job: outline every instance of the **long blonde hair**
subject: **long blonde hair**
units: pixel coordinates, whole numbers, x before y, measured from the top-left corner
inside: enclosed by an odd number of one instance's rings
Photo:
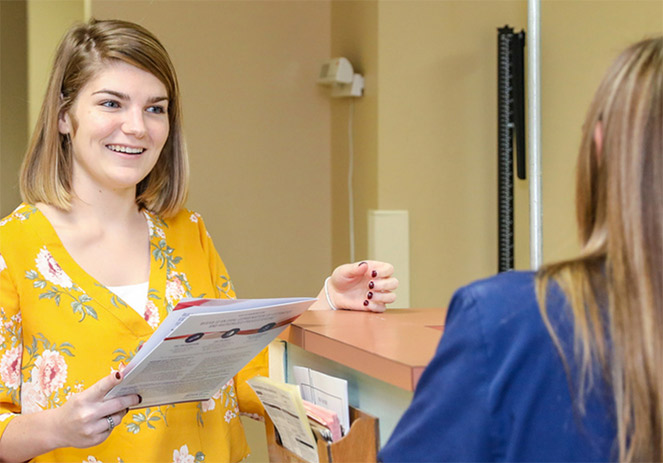
[[[136,202],[142,208],[147,208],[166,217],[176,214],[186,201],[188,189],[189,167],[182,131],[180,93],[175,70],[165,49],[155,36],[139,25],[121,20],[91,20],[87,23],[75,25],[66,33],[57,50],[55,60],[35,130],[21,168],[20,187],[23,200],[29,203],[43,202],[65,210],[70,208],[71,194],[72,156],[69,137],[58,132],[58,117],[70,110],[81,89],[103,66],[116,61],[126,62],[152,74],[164,84],[168,93],[169,135],[157,162],[149,175],[136,186]]]
[[[561,353],[560,342],[548,319],[545,298],[551,279],[558,283],[567,296],[575,324],[575,355],[582,369],[576,391],[582,399],[586,387],[590,387],[596,364],[613,391],[617,424],[617,441],[620,461],[663,461],[663,37],[638,42],[623,52],[610,67],[598,89],[587,114],[577,167],[576,200],[578,228],[583,248],[578,258],[544,267],[537,277],[537,295],[544,319]],[[597,146],[595,133],[598,125],[602,136],[602,147]]]

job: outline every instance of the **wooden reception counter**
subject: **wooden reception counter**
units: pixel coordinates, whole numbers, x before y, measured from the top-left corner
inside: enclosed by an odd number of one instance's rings
[[[425,367],[431,359],[441,336],[446,312],[444,309],[390,309],[381,314],[349,311],[308,311],[298,318],[288,330],[281,335],[282,339],[308,352],[328,359],[405,390],[413,391]]]

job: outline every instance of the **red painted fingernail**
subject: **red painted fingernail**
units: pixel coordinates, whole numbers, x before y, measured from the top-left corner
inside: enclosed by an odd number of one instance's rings
[[[370,281],[368,285],[369,289],[373,289],[375,285],[373,281]]]
[[[367,299],[372,299],[373,295],[373,294],[370,290],[367,294]]]
[[[377,271],[373,270],[372,272],[372,276],[373,278],[377,277],[378,273],[377,275]]]
[[[115,377],[119,380],[121,379],[121,376],[119,371],[115,373]]]
[[[364,300],[363,304],[364,306],[368,306],[369,305],[369,301],[368,300]]]

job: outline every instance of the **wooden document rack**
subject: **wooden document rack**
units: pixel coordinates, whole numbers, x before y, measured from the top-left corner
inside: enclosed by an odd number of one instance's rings
[[[348,434],[336,442],[329,443],[314,431],[320,463],[343,463],[376,462],[379,443],[379,422],[377,418],[350,406],[350,417],[351,425]],[[271,463],[283,462],[290,463],[306,463],[305,461],[278,443],[275,428],[268,416],[266,416],[266,426],[268,453]]]

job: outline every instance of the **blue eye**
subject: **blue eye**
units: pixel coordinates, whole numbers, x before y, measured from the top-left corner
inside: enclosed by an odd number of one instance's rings
[[[166,108],[162,106],[158,105],[154,105],[156,106],[152,106],[147,109],[148,111],[156,114],[165,114],[166,112]]]
[[[116,101],[112,100],[102,101],[101,105],[108,108],[119,108],[119,103]]]

